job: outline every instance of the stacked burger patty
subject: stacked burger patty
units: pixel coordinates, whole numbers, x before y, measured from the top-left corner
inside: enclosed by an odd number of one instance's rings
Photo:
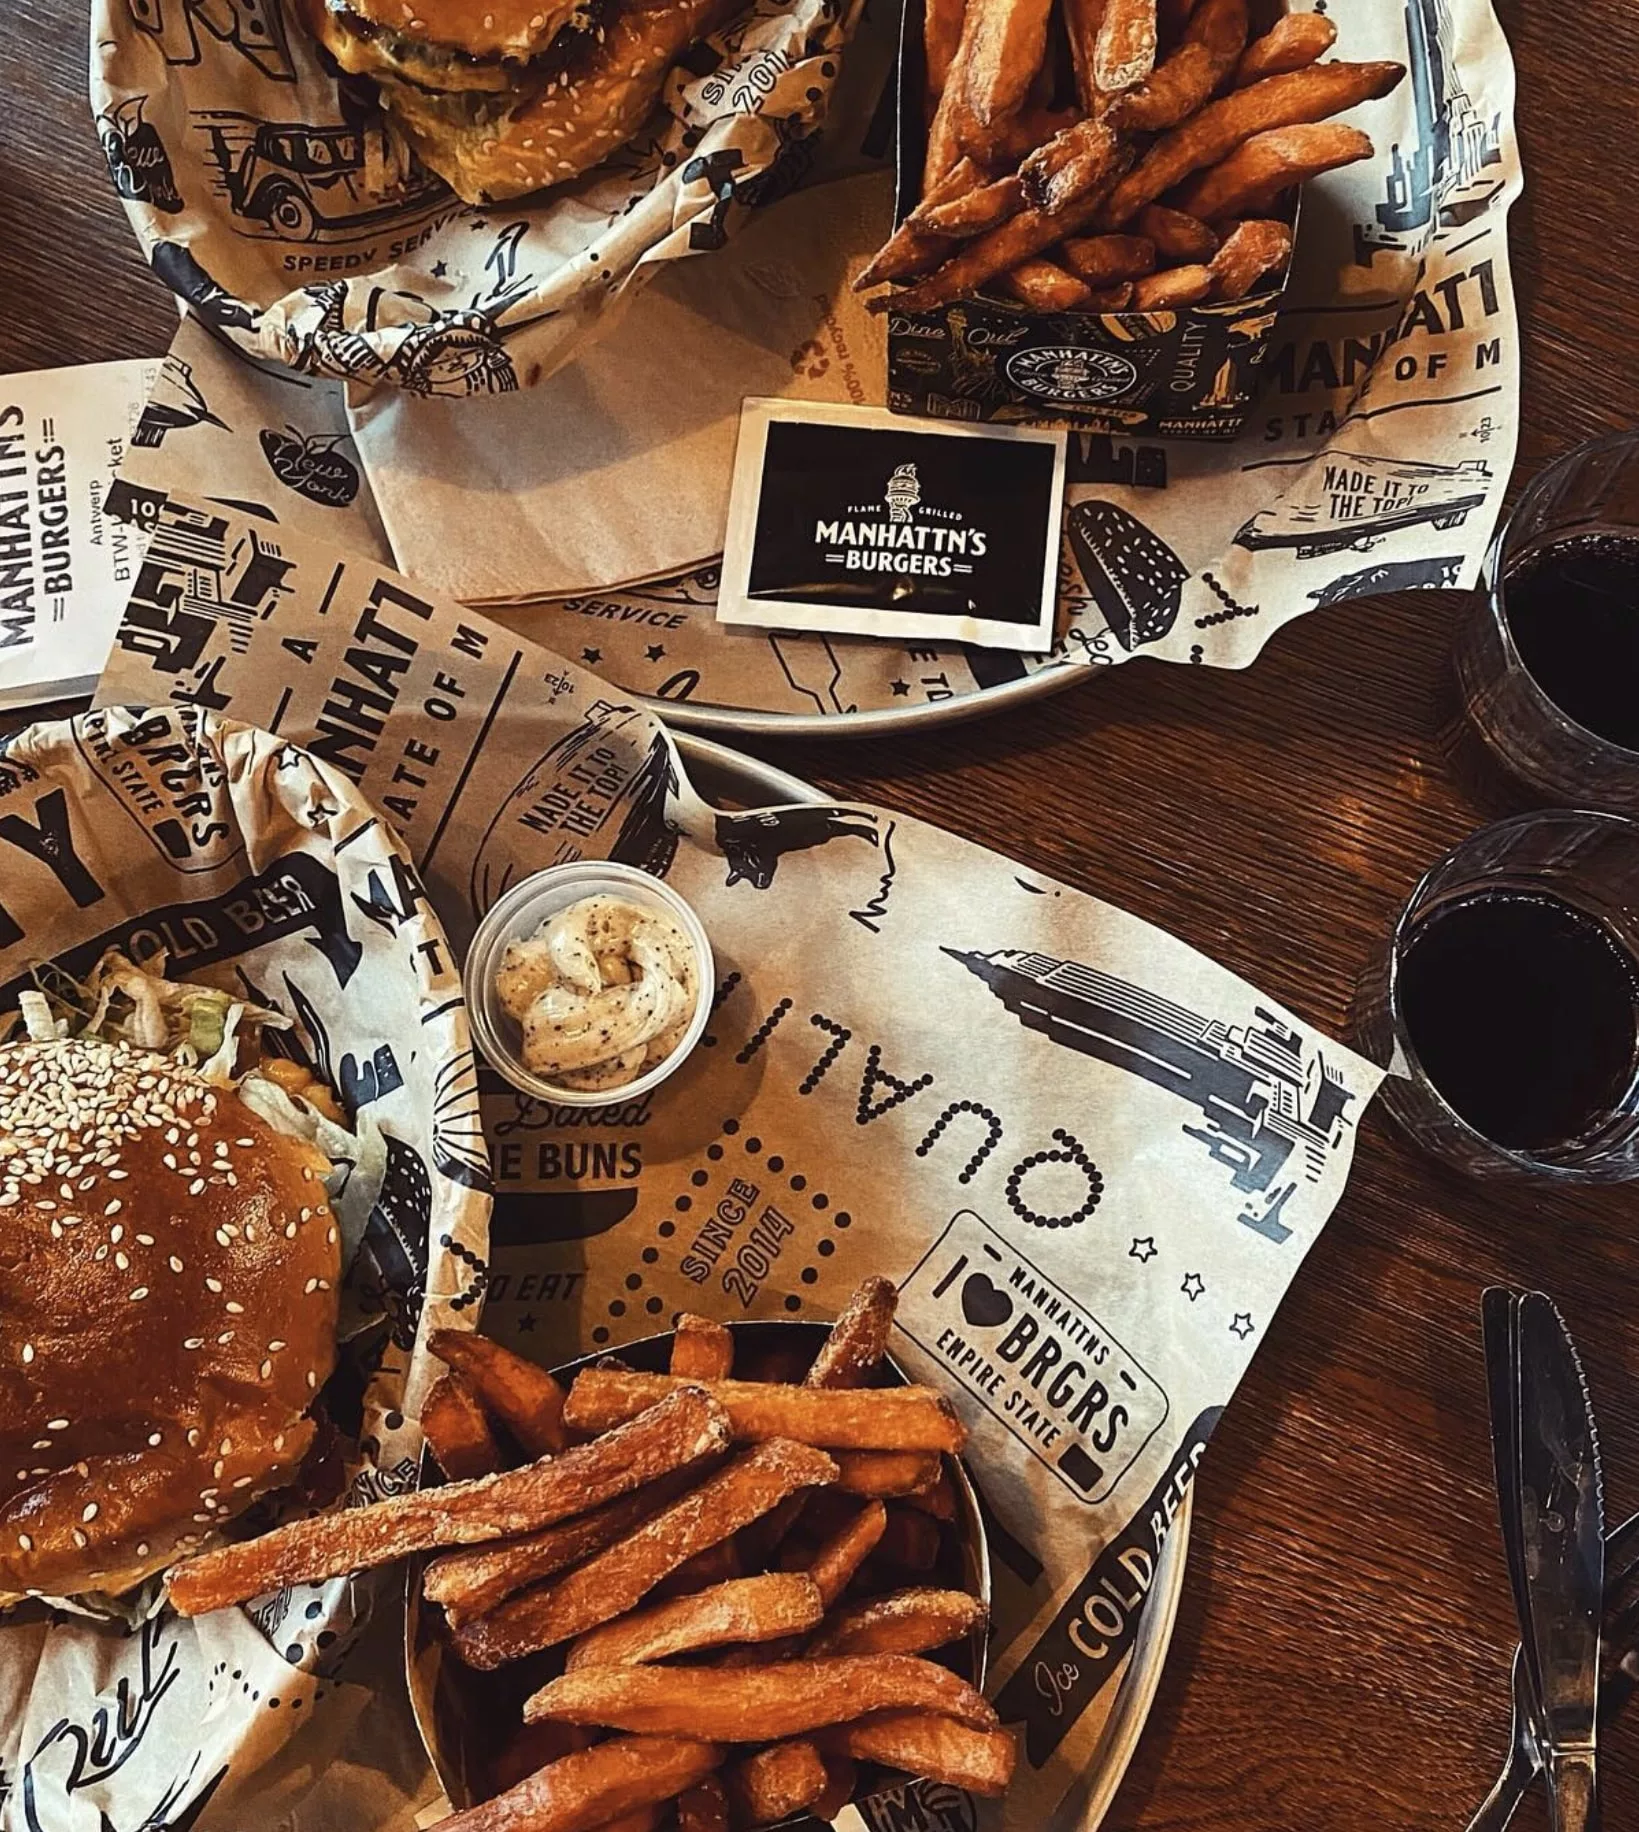
[[[385,105],[424,162],[468,202],[482,204],[513,198],[569,180],[599,163],[634,134],[657,103],[668,71],[688,46],[734,11],[734,0],[300,0],[305,23],[344,71],[376,79]]]

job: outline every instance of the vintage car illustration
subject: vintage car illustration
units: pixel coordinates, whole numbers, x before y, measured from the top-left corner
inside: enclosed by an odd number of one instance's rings
[[[1389,534],[1423,523],[1444,531],[1456,527],[1485,502],[1493,474],[1484,459],[1468,460],[1452,465],[1386,459],[1334,451],[1318,467],[1318,473],[1294,485],[1291,493],[1246,521],[1233,537],[1236,545],[1251,550],[1290,548],[1301,558],[1353,548],[1366,551]]]

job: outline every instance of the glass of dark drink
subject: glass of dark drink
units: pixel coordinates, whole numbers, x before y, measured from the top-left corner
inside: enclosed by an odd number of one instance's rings
[[[1378,1099],[1423,1146],[1471,1174],[1531,1174],[1568,1180],[1609,1181],[1639,1178],[1639,822],[1594,811],[1548,810],[1499,822],[1466,838],[1427,872],[1400,916],[1388,946],[1361,981],[1354,1010],[1354,1033],[1364,1051],[1389,1070]]]
[[[1534,479],[1491,544],[1482,576],[1483,597],[1459,637],[1454,664],[1467,720],[1501,770],[1545,802],[1626,812],[1639,812],[1639,435],[1617,435],[1585,444],[1555,462]]]

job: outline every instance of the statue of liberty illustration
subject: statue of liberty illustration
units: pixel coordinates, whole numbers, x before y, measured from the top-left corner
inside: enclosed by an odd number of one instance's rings
[[[907,525],[911,520],[911,510],[921,501],[921,490],[915,463],[910,461],[896,468],[885,487],[884,498],[888,506],[890,523]]]

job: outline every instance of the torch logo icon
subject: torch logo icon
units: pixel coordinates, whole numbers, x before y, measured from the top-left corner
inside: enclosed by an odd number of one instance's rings
[[[888,506],[890,523],[907,524],[911,519],[911,510],[921,499],[921,491],[915,463],[907,463],[895,468],[885,488],[884,497]]]

